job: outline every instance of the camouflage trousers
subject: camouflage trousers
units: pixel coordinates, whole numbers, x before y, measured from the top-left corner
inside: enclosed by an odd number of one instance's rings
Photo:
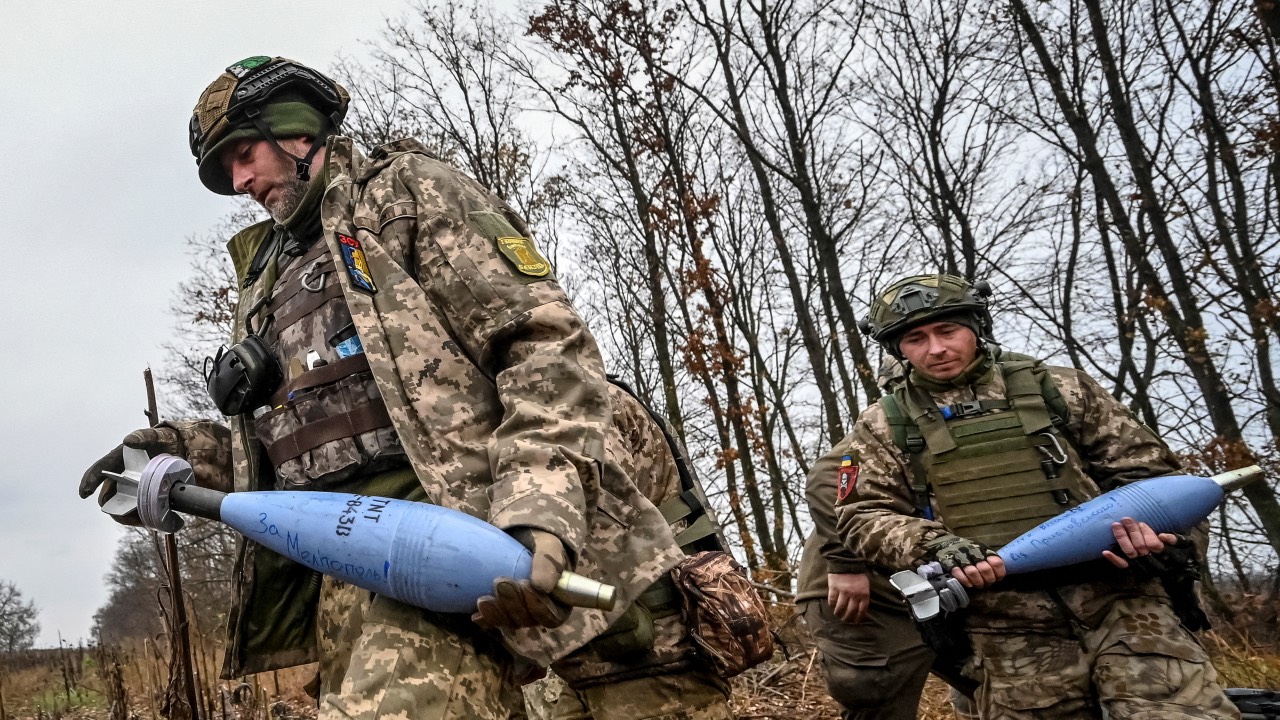
[[[467,617],[443,615],[421,610],[378,595],[364,610],[358,634],[349,627],[334,635],[340,656],[342,638],[351,638],[350,660],[336,689],[329,680],[329,693],[322,695],[319,720],[393,718],[443,720],[504,720],[523,716],[523,697],[512,679],[512,659],[499,642],[479,632]],[[330,678],[341,660],[331,660]]]
[[[1110,603],[1100,621],[1089,627],[1039,623],[1022,630],[1004,623],[984,623],[981,616],[969,618],[969,630],[974,647],[973,672],[982,682],[976,697],[983,720],[1047,720],[1100,718],[1104,709],[1111,720],[1167,720],[1236,719],[1240,717],[1217,682],[1217,675],[1200,643],[1180,623],[1166,600],[1156,597],[1126,597]],[[1045,593],[1027,593],[1027,615],[1039,610],[1051,611],[1051,602],[1035,599]]]
[[[371,592],[328,576],[324,576],[316,611],[317,617],[317,645],[319,653],[319,698],[329,693],[338,692],[350,661],[354,646],[360,635],[364,617],[370,602]]]
[[[551,717],[555,720],[735,720],[728,703],[729,691],[726,681],[709,673],[691,671],[680,673],[651,676],[598,685],[578,691],[564,685]]]

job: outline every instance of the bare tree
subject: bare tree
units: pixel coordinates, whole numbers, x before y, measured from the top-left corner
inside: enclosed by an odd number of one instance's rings
[[[31,648],[39,632],[40,626],[37,619],[39,613],[34,601],[24,600],[23,593],[10,581],[0,581],[0,652],[10,653]]]

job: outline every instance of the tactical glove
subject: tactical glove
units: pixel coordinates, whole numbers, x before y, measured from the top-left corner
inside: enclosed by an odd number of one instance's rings
[[[78,492],[83,499],[101,486],[98,499],[99,505],[104,504],[115,492],[115,481],[103,472],[119,473],[124,471],[123,449],[127,447],[142,450],[152,456],[163,452],[182,457],[191,464],[195,483],[200,486],[224,492],[232,491],[231,448],[231,435],[228,426],[209,421],[166,422],[155,427],[136,430],[127,435],[122,443],[90,466],[82,476]]]
[[[926,542],[924,546],[927,558],[937,561],[948,575],[954,568],[962,568],[978,564],[994,553],[983,544],[958,536],[950,534],[944,534]]]
[[[487,628],[539,627],[557,627],[567,619],[571,609],[548,594],[555,588],[561,575],[568,567],[568,556],[563,544],[557,536],[542,530],[523,527],[510,530],[510,534],[527,547],[533,555],[530,580],[521,580],[505,577],[494,580],[494,594],[479,599],[473,621]]]
[[[1134,571],[1150,577],[1168,578],[1179,581],[1188,580],[1193,582],[1200,579],[1197,546],[1191,538],[1177,534],[1177,542],[1166,544],[1161,552],[1127,559]]]

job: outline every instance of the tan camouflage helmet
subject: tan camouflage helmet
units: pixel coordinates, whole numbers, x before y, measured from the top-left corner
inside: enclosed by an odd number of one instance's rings
[[[859,323],[860,330],[881,344],[884,349],[899,358],[898,341],[908,330],[921,325],[945,319],[958,321],[971,327],[980,340],[992,336],[991,320],[987,300],[991,293],[990,286],[984,281],[970,282],[958,276],[939,274],[911,276],[897,281],[872,299],[869,315]]]
[[[245,137],[263,137],[279,147],[277,139],[304,136],[322,137],[338,128],[348,109],[349,95],[343,87],[322,73],[283,57],[254,56],[232,64],[203,91],[195,107],[189,126],[190,149],[198,164],[201,181],[214,192],[227,195],[236,194],[218,158],[219,151],[230,143]],[[299,176],[307,179],[311,158],[322,143],[316,143],[308,157],[300,158],[285,152],[298,163]]]

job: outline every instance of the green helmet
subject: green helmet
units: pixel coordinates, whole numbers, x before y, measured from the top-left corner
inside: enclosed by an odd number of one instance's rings
[[[343,87],[318,71],[281,57],[253,56],[231,65],[203,91],[195,107],[189,126],[190,149],[196,159],[202,184],[217,193],[227,195],[237,194],[219,159],[219,152],[228,145],[246,137],[265,138],[297,163],[299,178],[308,179],[311,160],[329,133],[337,129],[345,115],[349,104],[349,95]],[[310,135],[318,140],[306,158],[299,158],[279,148],[277,139]]]
[[[896,357],[901,357],[897,343],[906,332],[917,326],[946,319],[968,325],[981,340],[992,337],[991,319],[986,298],[991,295],[990,286],[984,281],[970,282],[958,276],[940,273],[907,277],[892,284],[882,293],[873,298],[868,317],[859,323],[860,330],[871,337]]]

